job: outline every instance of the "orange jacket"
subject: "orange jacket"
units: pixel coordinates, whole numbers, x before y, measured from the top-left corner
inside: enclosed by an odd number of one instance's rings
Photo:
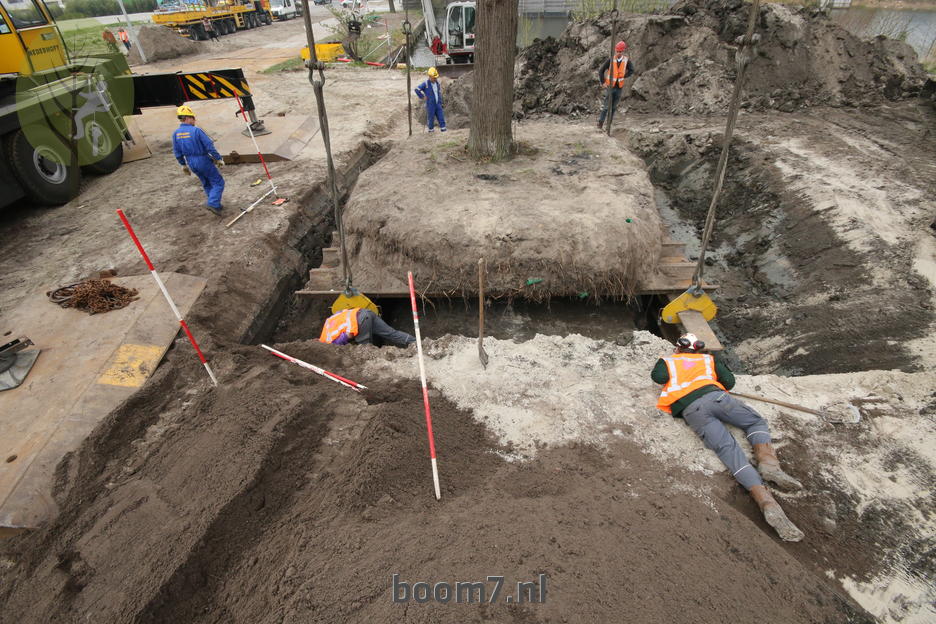
[[[681,398],[704,386],[713,385],[725,390],[724,386],[717,380],[714,357],[708,354],[692,353],[677,353],[663,358],[669,374],[669,380],[664,386],[657,404],[658,408],[668,413],[672,413],[670,406]]]
[[[342,333],[346,333],[349,339],[357,335],[358,329],[357,313],[362,308],[353,308],[341,311],[331,316],[326,320],[321,334],[319,340],[324,343],[333,343]]]
[[[613,86],[619,88],[623,87],[628,63],[628,57],[624,56],[619,62],[616,57],[610,64],[610,69],[608,77],[606,77],[604,82],[605,86],[610,86],[613,79]]]

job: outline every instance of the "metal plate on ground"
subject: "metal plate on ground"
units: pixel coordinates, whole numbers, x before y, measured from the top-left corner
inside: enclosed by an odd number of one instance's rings
[[[137,390],[152,374],[179,330],[179,324],[150,275],[114,278],[113,283],[139,290],[139,299],[123,309],[92,315],[72,309],[64,309],[50,302],[42,289],[26,297],[18,307],[3,317],[2,328],[29,336],[42,353],[21,386],[0,394],[0,536],[24,529],[33,528],[55,516],[57,510],[51,494],[56,466],[65,454],[78,448],[102,419]],[[183,315],[188,312],[205,286],[206,279],[174,273],[163,274],[166,286]]]
[[[247,127],[239,114],[239,109],[235,100],[223,100],[189,103],[196,115],[196,124],[212,138],[216,148],[228,164],[259,162],[256,148],[250,137],[243,134]],[[295,159],[319,130],[317,115],[302,116],[298,115],[281,116],[271,115],[261,118],[270,134],[255,137],[261,152],[268,163]],[[171,141],[172,134],[179,125],[175,107],[160,107],[145,110],[143,114],[135,117],[137,124],[149,141],[155,145]],[[171,152],[171,145],[166,149]]]

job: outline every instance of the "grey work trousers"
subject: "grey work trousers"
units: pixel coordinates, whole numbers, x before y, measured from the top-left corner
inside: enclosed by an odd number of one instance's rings
[[[374,344],[380,347],[383,341],[401,347],[405,347],[409,344],[415,342],[415,338],[407,333],[396,330],[390,326],[371,310],[362,309],[357,313],[358,327],[358,332],[354,339],[357,344]]]
[[[599,124],[603,124],[608,113],[608,91],[610,88],[611,100],[611,109],[615,112],[619,102],[623,91],[623,87],[619,88],[615,87],[607,87],[602,98],[602,107],[599,115],[598,122]]]
[[[763,481],[733,437],[723,423],[734,425],[742,429],[751,444],[769,443],[771,439],[767,422],[754,410],[724,391],[714,391],[706,394],[694,401],[680,413],[687,424],[703,441],[706,447],[714,451],[738,482],[748,490],[757,485],[763,485]]]

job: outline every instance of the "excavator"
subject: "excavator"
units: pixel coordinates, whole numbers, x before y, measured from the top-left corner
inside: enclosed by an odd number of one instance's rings
[[[436,57],[436,66],[440,72],[451,76],[469,70],[474,61],[476,3],[472,1],[457,1],[446,5],[442,31],[439,30],[431,0],[421,0],[426,27],[425,33],[428,46]]]
[[[24,198],[40,205],[53,206],[64,204],[79,194],[82,173],[109,174],[122,165],[124,141],[133,141],[124,116],[141,113],[143,108],[175,105],[193,101],[239,97],[254,135],[267,132],[262,121],[257,119],[250,89],[241,69],[227,69],[187,73],[132,74],[122,53],[74,55],[70,50],[43,0],[0,0],[0,208]]]

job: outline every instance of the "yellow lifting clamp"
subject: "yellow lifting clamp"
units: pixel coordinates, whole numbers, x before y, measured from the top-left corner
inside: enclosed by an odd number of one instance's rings
[[[661,310],[661,317],[664,322],[671,324],[675,324],[679,323],[679,313],[686,311],[693,310],[701,313],[706,321],[712,320],[716,316],[717,310],[717,306],[705,292],[699,287],[693,287],[680,295],[674,299]]]
[[[369,298],[359,292],[357,289],[349,288],[338,297],[334,302],[331,307],[332,314],[336,314],[341,311],[347,309],[359,308],[371,310],[380,317],[380,310]]]

